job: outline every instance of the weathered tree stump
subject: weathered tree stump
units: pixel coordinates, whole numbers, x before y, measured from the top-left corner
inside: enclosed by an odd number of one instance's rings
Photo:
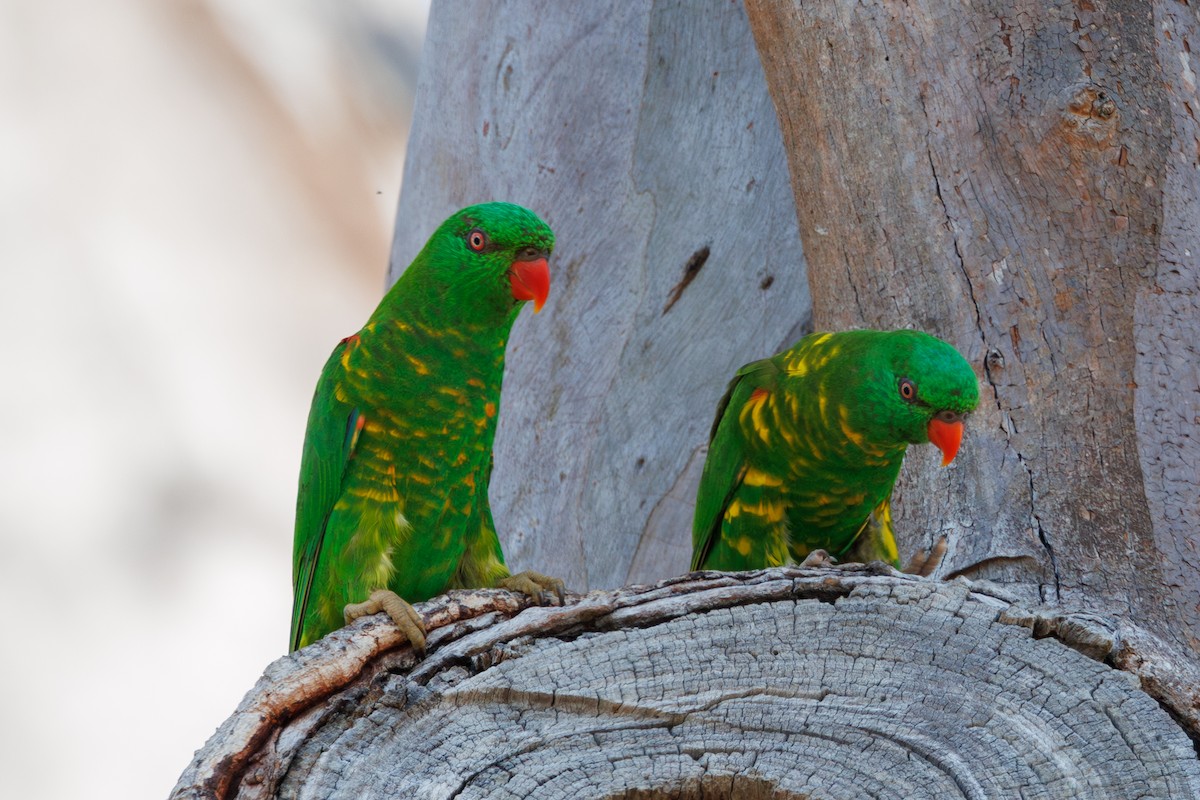
[[[1048,617],[1013,604],[1002,590],[964,580],[944,583],[904,576],[876,565],[825,569],[784,568],[744,574],[698,573],[657,584],[572,597],[565,607],[523,608],[526,600],[502,591],[457,592],[420,605],[432,632],[428,657],[419,660],[382,617],[367,618],[275,663],[185,771],[172,798],[570,797],[830,797],[969,798],[1200,797],[1200,763],[1184,729],[1129,674],[1106,664],[1122,646],[1105,621],[1085,615]],[[1171,711],[1188,725],[1186,708]]]

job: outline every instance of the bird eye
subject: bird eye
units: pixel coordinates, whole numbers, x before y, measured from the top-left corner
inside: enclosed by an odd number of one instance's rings
[[[906,378],[900,379],[899,388],[900,395],[906,400],[913,400],[916,395],[916,388],[914,383]]]
[[[468,233],[467,239],[469,247],[474,251],[478,252],[483,250],[487,244],[487,237],[481,230],[475,229]]]

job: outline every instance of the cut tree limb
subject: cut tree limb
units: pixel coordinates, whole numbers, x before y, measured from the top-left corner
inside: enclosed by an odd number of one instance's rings
[[[504,591],[455,592],[418,606],[430,632],[428,658],[419,662],[384,617],[369,617],[275,663],[183,774],[172,798],[363,797],[905,797],[1194,797],[1200,794],[1200,763],[1185,732],[1129,675],[1100,662],[1129,647],[1102,618],[1048,616],[1013,604],[1003,591],[963,580],[944,583],[906,576],[878,565],[819,569],[783,568],[743,574],[696,573],[657,584],[571,597],[565,607],[524,608],[527,599]],[[1175,717],[1196,730],[1195,709],[1174,708]],[[1046,634],[1081,643],[1081,652]]]

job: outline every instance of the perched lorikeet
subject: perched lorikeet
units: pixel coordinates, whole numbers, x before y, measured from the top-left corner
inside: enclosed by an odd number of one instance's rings
[[[319,377],[311,408],[301,462],[293,561],[294,602],[289,648],[298,649],[363,614],[386,610],[418,649],[424,646],[424,624],[410,605],[453,588],[506,586],[539,597],[543,589],[562,592],[562,582],[532,572],[510,577],[494,526],[487,496],[507,339],[520,309],[531,299],[539,311],[549,292],[548,258],[555,240],[551,229],[529,209],[506,203],[490,203],[464,208],[444,222],[393,286],[363,328],[337,345]]]
[[[943,452],[943,466],[953,460],[962,438],[964,416],[978,405],[977,378],[967,361],[947,343],[920,331],[860,331],[813,333],[774,357],[751,363],[737,371],[719,404],[699,487],[694,519],[692,569],[747,570],[798,562],[819,548],[838,558],[852,551],[864,560],[879,559],[900,566],[890,516],[890,496],[908,444],[931,442]]]

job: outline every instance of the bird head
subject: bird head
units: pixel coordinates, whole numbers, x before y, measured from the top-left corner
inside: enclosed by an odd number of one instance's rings
[[[966,359],[948,343],[919,331],[899,330],[882,333],[871,339],[866,358],[864,390],[870,397],[869,402],[860,405],[871,417],[862,424],[878,431],[881,437],[899,443],[932,443],[943,453],[943,465],[947,465],[954,459],[962,439],[965,417],[977,406],[979,398],[977,377]]]
[[[443,311],[482,320],[490,316],[506,317],[516,312],[523,303],[532,300],[535,312],[540,310],[548,295],[550,283],[548,260],[554,245],[554,235],[548,225],[529,209],[511,203],[491,202],[464,208],[447,219],[437,230],[401,279],[425,284],[427,301],[438,305]]]

